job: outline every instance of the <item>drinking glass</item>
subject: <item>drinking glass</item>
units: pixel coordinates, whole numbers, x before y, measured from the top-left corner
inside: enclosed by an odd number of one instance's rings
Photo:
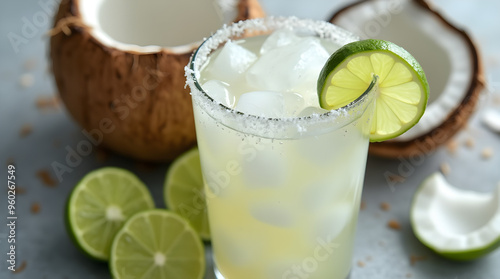
[[[376,77],[360,97],[345,107],[324,113],[300,117],[272,118],[250,115],[236,111],[214,100],[202,86],[200,70],[209,62],[211,54],[229,40],[236,40],[251,36],[264,36],[282,28],[293,29],[297,34],[316,36],[324,40],[331,41],[339,46],[358,40],[356,36],[330,23],[286,17],[273,17],[244,21],[222,28],[204,42],[193,55],[186,71],[187,83],[191,89],[198,145],[204,182],[204,190],[208,212],[214,263],[216,276],[221,279],[348,279],[351,267],[354,237],[364,177],[374,96]]]

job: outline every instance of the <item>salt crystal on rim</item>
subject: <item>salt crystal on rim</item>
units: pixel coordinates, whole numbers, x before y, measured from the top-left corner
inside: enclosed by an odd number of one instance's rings
[[[365,94],[356,101],[345,107],[320,115],[316,114],[305,117],[270,118],[244,114],[222,105],[207,94],[199,83],[200,73],[211,52],[215,50],[223,43],[229,40],[243,36],[247,30],[264,33],[283,28],[291,28],[301,34],[309,34],[330,40],[338,45],[342,45],[359,40],[359,37],[328,22],[303,19],[299,19],[295,17],[268,17],[237,22],[231,25],[225,25],[204,42],[200,46],[194,53],[189,64],[185,68],[186,84],[190,87],[193,98],[193,102],[223,125],[244,133],[266,138],[287,139],[308,136],[319,132],[323,133],[340,128],[359,118],[365,111],[369,99],[373,97],[369,94]]]

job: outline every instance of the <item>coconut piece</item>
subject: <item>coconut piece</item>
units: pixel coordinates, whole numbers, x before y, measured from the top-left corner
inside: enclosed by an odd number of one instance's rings
[[[410,254],[410,265],[413,266],[419,261],[422,261],[427,259],[427,257],[425,256],[421,256],[412,254],[411,256]]]
[[[441,172],[446,176],[451,172],[451,168],[449,164],[445,162],[443,162],[442,164],[441,162],[440,168]]]
[[[32,74],[28,73],[24,73],[26,74],[22,74],[19,80],[21,87],[26,88],[32,87],[34,82],[34,78]]]
[[[26,268],[27,264],[26,260],[23,260],[19,266],[14,269],[16,270],[11,273],[19,273],[21,272]]]
[[[500,96],[494,96],[493,99],[493,104],[496,105],[500,105]]]
[[[37,172],[36,174],[37,176],[45,186],[50,187],[52,188],[57,186],[57,182],[54,180],[48,170],[43,169],[38,171]]]
[[[389,211],[391,207],[389,203],[385,202],[383,202],[380,204],[380,208],[384,211]]]
[[[499,132],[500,134],[500,113],[498,110],[488,109],[483,113],[482,118],[483,123],[494,132]]]
[[[366,208],[366,202],[365,201],[361,201],[360,206],[360,210],[365,210]]]
[[[142,160],[151,161],[170,161],[193,146],[196,142],[191,98],[185,84],[184,70],[194,49],[199,46],[203,37],[220,28],[212,22],[223,17],[225,22],[260,17],[264,14],[257,0],[239,0],[232,11],[214,11],[212,1],[148,1],[150,7],[139,1],[90,0],[82,1],[70,0],[61,2],[55,18],[54,28],[51,32],[50,53],[55,80],[62,101],[72,116],[85,130],[102,136],[102,145],[113,151]],[[176,29],[168,35],[167,22],[174,17],[180,20],[174,24]],[[213,30],[205,29],[206,17],[211,19]],[[127,10],[134,10],[134,20],[128,16]],[[204,36],[197,31],[205,27]],[[226,21],[226,15],[230,15],[231,20]],[[178,5],[169,9],[168,5]],[[185,39],[176,35],[186,35]],[[172,17],[166,16],[167,11]]]
[[[475,143],[474,139],[472,138],[468,138],[465,142],[465,144],[468,148],[472,149],[474,147]]]
[[[490,159],[493,155],[494,152],[492,148],[491,147],[487,147],[483,149],[481,153],[481,157],[484,159]]]
[[[446,146],[449,153],[451,154],[455,154],[457,150],[459,145],[457,141],[453,139],[449,141]]]
[[[395,184],[396,183],[401,183],[405,181],[406,179],[406,178],[400,175],[390,174],[392,175],[388,175],[388,177],[389,181]]]
[[[25,124],[20,128],[19,132],[19,136],[22,138],[26,137],[31,134],[33,130],[33,126],[30,124]]]
[[[396,230],[400,230],[401,228],[401,224],[399,223],[400,222],[394,219],[392,219],[388,221],[387,226],[392,229]]]
[[[476,107],[479,95],[484,87],[483,65],[476,46],[466,32],[450,23],[425,0],[398,1],[398,2],[378,0],[372,1],[358,1],[341,9],[332,16],[331,22],[364,37],[374,37],[391,41],[406,48],[419,62],[426,73],[430,88],[430,98],[426,111],[418,124],[404,134],[392,140],[370,144],[370,153],[391,158],[414,156],[431,152],[440,145],[444,144],[466,125],[467,121]]]
[[[25,188],[20,186],[16,185],[16,194],[25,194],[27,192]]]
[[[39,213],[41,208],[40,203],[36,202],[33,202],[31,205],[30,209],[31,213],[36,214],[38,214]]]
[[[29,71],[33,70],[36,66],[37,64],[37,60],[35,59],[28,59],[24,62],[23,66],[25,70]]]
[[[426,178],[415,193],[410,212],[411,224],[416,237],[425,245],[444,257],[459,260],[472,260],[487,254],[500,246],[500,184],[490,193],[483,193],[455,188],[449,184],[441,173],[437,172]]]
[[[36,107],[41,110],[54,109],[58,109],[59,107],[60,100],[58,96],[54,95],[50,96],[39,96],[36,100]]]

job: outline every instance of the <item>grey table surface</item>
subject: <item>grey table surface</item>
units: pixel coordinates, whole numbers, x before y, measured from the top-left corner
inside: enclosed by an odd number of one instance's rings
[[[17,194],[16,258],[18,266],[25,262],[24,271],[14,274],[7,269],[7,198],[4,190],[0,193],[0,278],[110,278],[107,265],[90,260],[80,253],[70,240],[64,228],[63,210],[67,196],[77,181],[90,170],[107,165],[123,167],[132,170],[147,184],[155,199],[157,207],[165,207],[162,197],[163,180],[168,164],[147,168],[133,160],[114,155],[104,162],[98,160],[95,152],[82,158],[81,162],[54,187],[46,187],[37,176],[37,171],[46,170],[54,178],[51,162],[64,162],[68,148],[74,148],[83,138],[81,130],[63,109],[38,110],[35,105],[37,98],[52,96],[56,92],[52,78],[48,70],[48,38],[45,34],[50,27],[52,12],[57,0],[24,0],[20,1],[1,1],[0,6],[0,167],[0,182],[5,186],[7,179],[7,162],[13,160],[17,167],[17,184],[26,191]],[[360,212],[353,262],[352,279],[428,278],[433,279],[500,279],[500,249],[477,261],[461,263],[443,259],[421,244],[413,235],[408,218],[410,201],[418,185],[425,177],[438,170],[444,162],[452,169],[447,179],[460,188],[491,192],[500,180],[500,135],[494,133],[481,124],[480,117],[486,107],[494,106],[493,100],[500,97],[500,33],[499,1],[469,1],[435,0],[435,4],[448,18],[471,33],[478,43],[484,59],[488,86],[477,111],[466,129],[454,137],[459,146],[454,155],[444,147],[413,162],[369,157],[363,194],[366,208]],[[260,0],[269,15],[290,15],[327,20],[333,11],[349,1],[313,0],[308,1]],[[37,23],[18,44],[11,44],[8,38],[10,33],[21,34],[26,20],[33,22],[35,15]],[[388,171],[406,176],[406,181],[390,187],[383,176]],[[401,230],[391,230],[386,225],[389,219],[397,219],[402,225]],[[493,156],[487,160],[481,158],[481,151],[487,147],[494,149]],[[25,137],[19,137],[24,125],[31,125],[33,131]],[[391,204],[391,211],[382,211],[379,206],[383,201]],[[409,262],[411,255],[426,257],[413,265]],[[475,142],[474,148],[466,148],[464,142],[471,137]],[[34,78],[32,86],[22,86],[22,79]],[[34,203],[41,207],[37,214],[32,211]],[[209,265],[206,278],[214,278]]]

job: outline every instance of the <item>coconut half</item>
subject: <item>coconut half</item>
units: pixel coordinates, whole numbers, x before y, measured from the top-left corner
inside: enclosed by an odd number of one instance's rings
[[[480,193],[472,191],[460,190],[450,185],[440,173],[435,173],[425,180],[415,194],[410,215],[412,227],[417,237],[421,242],[441,255],[448,258],[458,260],[471,260],[485,255],[500,246],[500,183],[494,193]]]
[[[357,2],[343,8],[334,14],[330,21],[364,38],[376,38],[391,41],[407,49],[419,62],[424,70],[430,86],[430,94],[427,109],[417,125],[402,135],[389,141],[370,144],[370,153],[386,157],[408,157],[431,152],[437,147],[445,143],[464,126],[474,110],[480,94],[484,86],[483,68],[476,46],[466,32],[454,26],[424,0],[404,0],[400,1],[378,0],[370,0]]]
[[[51,32],[50,53],[53,73],[61,99],[72,116],[84,129],[85,135],[93,137],[92,142],[96,145],[102,144],[112,150],[134,158],[150,161],[169,161],[194,145],[196,140],[190,92],[185,87],[184,66],[188,63],[192,51],[198,47],[203,39],[221,27],[223,23],[264,16],[263,12],[257,0],[221,0],[215,1],[195,0],[189,1],[167,0],[63,0],[55,17],[54,28]]]

